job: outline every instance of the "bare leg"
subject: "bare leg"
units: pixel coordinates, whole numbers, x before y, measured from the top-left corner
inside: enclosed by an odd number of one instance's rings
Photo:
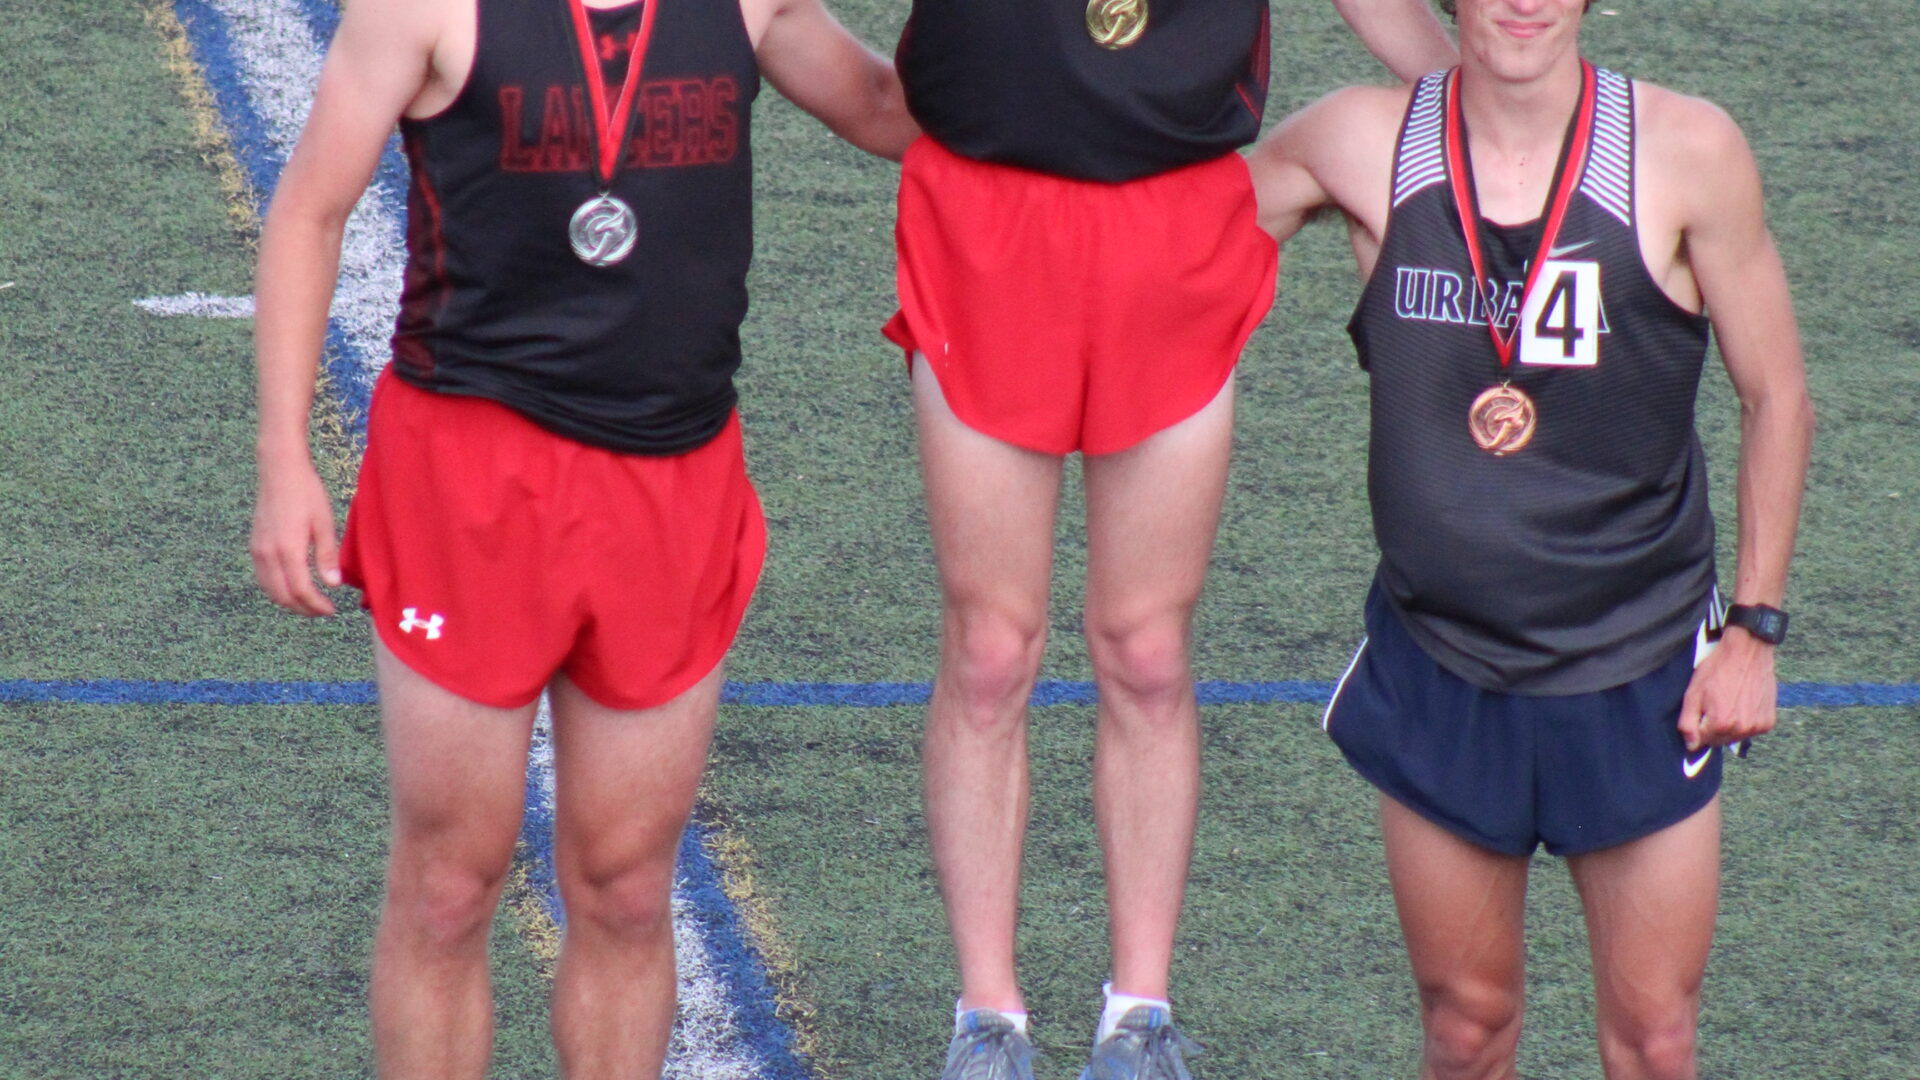
[[[675,859],[697,789],[713,728],[723,674],[718,667],[697,685],[663,706],[639,711],[616,711],[595,703],[563,676],[553,686],[556,786],[555,865],[568,922],[554,986],[553,1029],[563,1074],[571,1080],[659,1077],[675,1016],[676,980],[671,903]]]
[[[381,1077],[413,1080],[483,1077],[491,1051],[492,1011],[487,965],[488,934],[520,825],[533,707],[505,711],[481,706],[447,692],[406,667],[376,641],[376,664],[392,789],[392,835],[386,900],[375,944],[371,993],[376,1056]]]
[[[1717,799],[1690,818],[1640,840],[1568,860],[1586,910],[1597,997],[1597,1018],[1602,1061],[1608,1080],[1691,1080],[1696,1076],[1695,1041],[1701,988],[1715,921],[1720,853],[1720,807]]]
[[[1086,634],[1099,691],[1094,796],[1110,896],[1114,990],[1143,997],[1167,998],[1171,954],[1193,843],[1200,781],[1198,717],[1189,662],[1193,611],[1201,592],[1220,512],[1231,448],[1232,382],[1201,412],[1125,451],[1085,459],[1089,546]]]
[[[1015,972],[1014,951],[1021,853],[1028,812],[1026,714],[1044,643],[1061,459],[1014,447],[969,429],[952,414],[924,361],[917,361],[914,376],[923,474],[943,599],[941,660],[929,709],[923,750],[924,790],[931,845],[955,945],[965,1006],[1015,1010],[1024,1008]]]
[[[1420,998],[1424,1034],[1422,1080],[1505,1080],[1516,1076],[1515,1056],[1521,1025],[1524,984],[1524,906],[1528,858],[1493,853],[1464,841],[1384,795],[1380,801],[1388,868]]]

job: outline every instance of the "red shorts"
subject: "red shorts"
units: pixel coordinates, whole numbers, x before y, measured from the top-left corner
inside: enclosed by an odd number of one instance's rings
[[[1245,344],[1274,301],[1278,246],[1259,226],[1248,167],[1237,153],[1125,184],[1082,181],[965,159],[924,137],[908,150],[903,165],[897,224],[899,312],[883,331],[909,353],[924,353],[955,416],[968,426],[1008,443],[1047,453],[1110,454],[1191,416],[1214,398],[1230,376]]]
[[[615,709],[643,709],[668,702],[711,672],[729,648],[755,588],[766,549],[766,530],[756,494],[746,475],[737,414],[711,442],[685,454],[657,457],[618,453],[585,445],[545,430],[504,405],[483,399],[423,392],[387,372],[375,384],[364,459],[342,549],[344,580],[361,590],[383,644],[414,671],[461,697],[498,708],[527,705],[561,670],[595,701]]]

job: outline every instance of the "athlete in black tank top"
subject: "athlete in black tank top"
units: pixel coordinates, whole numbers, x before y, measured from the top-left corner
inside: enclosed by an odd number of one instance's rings
[[[1120,47],[1104,47],[1089,30],[1085,0],[915,0],[896,55],[911,109],[922,127],[938,142],[962,156],[1080,179],[1122,182],[1220,156],[1250,142],[1258,132],[1268,84],[1270,19],[1266,0],[1203,0],[1129,8],[1146,11],[1137,40]]]
[[[1368,480],[1382,556],[1367,638],[1347,673],[1358,690],[1350,710],[1337,691],[1325,722],[1351,763],[1378,788],[1382,836],[1426,1029],[1422,1075],[1512,1075],[1523,1004],[1527,869],[1536,842],[1568,854],[1592,939],[1599,1043],[1607,1075],[1692,1077],[1701,988],[1716,917],[1720,830],[1717,752],[1774,726],[1776,622],[1792,548],[1813,420],[1784,271],[1766,228],[1759,178],[1739,128],[1710,104],[1592,68],[1578,56],[1583,0],[1458,0],[1462,67],[1401,88],[1349,87],[1290,118],[1250,156],[1265,223],[1283,239],[1322,207],[1342,210],[1366,284],[1350,328],[1369,378],[1373,412]],[[1693,408],[1708,337],[1704,305],[1742,407],[1738,565],[1729,624],[1710,651],[1702,620],[1713,578],[1713,537]]]
[[[1577,693],[1622,684],[1658,666],[1695,632],[1704,615],[1715,572],[1705,462],[1693,424],[1693,405],[1706,353],[1707,320],[1678,307],[1648,276],[1636,233],[1631,179],[1635,144],[1632,84],[1620,75],[1598,71],[1590,151],[1563,167],[1581,178],[1537,290],[1544,302],[1524,328],[1516,307],[1544,225],[1481,226],[1497,320],[1522,334],[1517,362],[1504,374],[1489,342],[1485,309],[1463,236],[1441,136],[1445,75],[1428,76],[1414,93],[1398,145],[1393,200],[1383,245],[1349,327],[1371,385],[1369,484],[1383,589],[1421,646],[1455,674],[1488,689],[1537,694]],[[1538,433],[1524,449],[1498,457],[1474,444],[1464,419],[1476,397],[1506,376],[1536,403]]]
[[[747,308],[745,280],[752,248],[750,107],[760,88],[758,68],[737,3],[663,0],[647,44],[632,129],[610,191],[636,210],[638,237],[629,255],[611,265],[587,268],[569,247],[569,220],[595,193],[594,140],[579,53],[566,2],[478,0],[478,38],[472,72],[455,101],[434,117],[400,124],[412,169],[406,285],[394,344],[397,375],[426,390],[491,397],[580,442],[626,452],[668,454],[698,447],[719,432],[736,402],[731,377],[740,363],[739,327]],[[609,103],[618,96],[639,28],[640,4],[590,12]]]
[[[758,572],[764,529],[729,417],[751,239],[748,111],[761,75],[856,146],[897,159],[917,135],[890,64],[852,39],[815,0],[656,0],[590,15],[579,0],[405,0],[347,4],[305,131],[283,174],[263,231],[257,286],[260,384],[260,495],[252,540],[257,579],[275,601],[305,615],[333,612],[312,578],[340,584],[332,508],[309,455],[307,424],[342,230],[400,116],[413,171],[404,302],[394,342],[395,373],[432,394],[389,383],[373,405],[371,469],[354,508],[355,576],[376,613],[383,726],[390,739],[394,818],[387,895],[373,969],[374,1052],[381,1076],[483,1076],[489,1053],[486,935],[519,827],[532,694],[544,686],[570,750],[558,755],[560,894],[572,920],[557,975],[552,1026],[565,1072],[658,1077],[676,1008],[671,890],[675,857],[716,709],[723,651]],[[436,395],[491,397],[551,430],[540,431],[503,409]],[[488,691],[489,675],[507,666],[520,689]],[[650,664],[668,670],[640,681],[608,677]],[[416,590],[454,594],[445,613]],[[388,647],[400,635],[431,653]],[[616,120],[625,99],[632,133]]]

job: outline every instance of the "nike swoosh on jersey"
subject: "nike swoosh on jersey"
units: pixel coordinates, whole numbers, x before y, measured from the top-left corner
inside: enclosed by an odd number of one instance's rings
[[[1550,249],[1549,257],[1555,259],[1562,258],[1579,250],[1591,244],[1593,240],[1590,239],[1562,246],[1556,246]]]
[[[1682,770],[1685,776],[1689,779],[1696,778],[1705,767],[1712,755],[1714,748],[1709,748],[1694,758],[1683,759]]]

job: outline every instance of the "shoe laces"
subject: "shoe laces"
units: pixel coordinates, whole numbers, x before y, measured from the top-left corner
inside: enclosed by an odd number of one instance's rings
[[[1135,1006],[1122,1018],[1112,1039],[1122,1041],[1132,1058],[1138,1062],[1137,1080],[1192,1080],[1184,1059],[1188,1055],[1197,1056],[1203,1052],[1203,1047],[1178,1029],[1171,1021],[1165,1010],[1151,1006]]]
[[[956,1033],[950,1045],[947,1064],[940,1080],[1031,1080],[1031,1063],[1036,1052],[1030,1042],[1018,1033],[1011,1020],[990,1009],[968,1011],[963,1017],[961,1030]]]

